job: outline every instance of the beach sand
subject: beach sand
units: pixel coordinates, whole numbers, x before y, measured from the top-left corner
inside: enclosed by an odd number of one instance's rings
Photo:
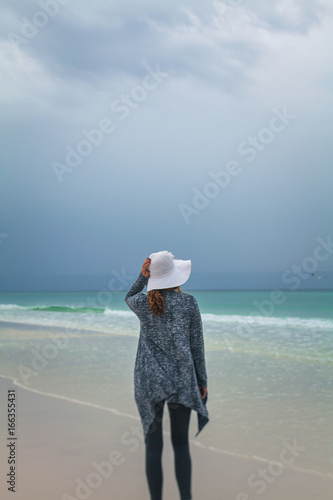
[[[7,389],[16,389],[16,400],[17,440],[15,446],[16,461],[15,494],[9,491],[2,475],[0,489],[1,499],[30,500],[66,500],[81,499],[102,500],[149,500],[144,469],[144,445],[142,441],[141,424],[137,418],[126,417],[98,408],[36,393],[15,385],[11,379],[0,378],[1,444],[1,472],[9,472],[7,440]],[[259,469],[267,469],[268,464],[254,459],[246,459],[198,447],[191,443],[194,500],[252,500],[258,498],[265,500],[328,500],[332,499],[333,483],[331,479],[286,468],[275,477],[268,473],[268,480],[260,479],[264,491],[258,495],[258,487],[248,485],[248,478],[254,473],[258,481]],[[164,478],[164,500],[176,500],[179,496],[174,476],[172,451],[169,435],[165,435],[163,456]],[[191,441],[196,439],[191,434]],[[197,417],[192,413],[192,419]]]

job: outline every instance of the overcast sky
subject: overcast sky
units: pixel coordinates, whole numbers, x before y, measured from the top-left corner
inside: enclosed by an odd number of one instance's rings
[[[2,149],[0,199],[0,238],[1,290],[57,289],[106,287],[112,272],[138,274],[143,260],[152,252],[168,249],[177,257],[192,260],[193,286],[231,288],[234,276],[251,276],[247,286],[262,286],[255,276],[275,272],[275,283],[265,282],[268,287],[290,288],[299,276],[300,287],[332,288],[333,245],[332,90],[333,4],[327,0],[239,0],[219,1],[93,0],[4,0],[1,4],[1,43],[0,48]],[[324,279],[308,278],[312,271]]]

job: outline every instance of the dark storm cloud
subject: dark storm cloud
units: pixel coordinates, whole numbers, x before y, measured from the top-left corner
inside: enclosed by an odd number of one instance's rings
[[[318,237],[326,238],[331,231],[332,185],[330,122],[331,97],[330,84],[332,71],[327,48],[332,42],[332,18],[325,2],[303,0],[202,2],[198,0],[181,2],[81,0],[71,0],[28,39],[16,44],[10,43],[10,32],[22,36],[23,23],[36,21],[36,12],[41,10],[41,2],[12,0],[2,5],[0,55],[3,143],[0,194],[0,233],[1,237],[2,287],[28,288],[36,276],[46,287],[57,275],[60,286],[63,276],[104,276],[115,266],[134,272],[143,257],[161,249],[168,249],[181,258],[192,258],[195,269],[211,275],[215,272],[281,272],[311,256]],[[180,203],[193,205],[194,191],[203,193],[212,179],[210,171],[219,172],[234,158],[241,164],[241,173],[213,198],[205,200],[187,225],[178,208]],[[115,132],[106,135],[99,146],[88,145],[92,153],[80,159],[79,166],[64,174],[61,184],[52,167],[55,161],[65,164],[67,150],[77,150],[87,131],[95,130],[103,118],[114,120]],[[147,68],[144,64],[167,73],[156,87],[139,98]],[[268,129],[276,111],[295,116],[280,133]],[[111,102],[132,99],[124,120],[112,110]],[[255,158],[250,164],[239,152],[239,145]],[[319,271],[328,271],[333,265],[326,259]]]

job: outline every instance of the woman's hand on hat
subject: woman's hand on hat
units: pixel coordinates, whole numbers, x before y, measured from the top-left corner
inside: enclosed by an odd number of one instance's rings
[[[201,398],[204,399],[207,395],[207,389],[208,391],[207,387],[205,388],[199,386],[199,389],[201,394]]]
[[[149,277],[149,272],[150,274],[149,268],[151,261],[151,259],[150,258],[146,258],[142,266],[141,272],[145,277]]]

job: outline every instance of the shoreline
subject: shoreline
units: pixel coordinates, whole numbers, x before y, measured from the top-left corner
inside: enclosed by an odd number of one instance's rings
[[[53,331],[56,333],[60,333],[64,335],[64,330],[73,330],[73,336],[75,336],[77,330],[82,334],[91,334],[104,336],[109,335],[107,336],[117,335],[112,333],[101,330],[95,330],[91,328],[87,329],[81,327],[77,327],[54,325],[46,325],[38,323],[31,323],[0,320],[0,329],[3,328],[15,330],[33,331],[40,330],[44,331],[49,330]],[[69,332],[65,332],[65,335],[70,336]]]
[[[43,497],[52,500],[82,500],[75,492],[75,480],[97,472],[90,464],[104,462],[112,450],[121,451],[127,463],[118,468],[115,463],[108,494],[103,485],[84,498],[100,500],[111,498],[148,500],[144,468],[144,444],[140,437],[141,423],[131,398],[130,383],[122,384],[123,369],[131,370],[135,352],[133,342],[102,338],[104,333],[94,330],[80,331],[80,336],[73,335],[67,350],[54,362],[48,358],[47,370],[41,367],[39,381],[28,381],[17,368],[17,362],[34,368],[35,352],[44,353],[44,345],[49,345],[51,339],[65,334],[62,326],[0,321],[1,335],[4,341],[3,371],[0,375],[0,406],[3,423],[0,428],[0,435],[5,432],[6,392],[3,387],[15,389],[18,396],[18,420],[23,430],[18,445],[19,467],[25,469],[23,476],[18,472],[18,483],[22,492],[22,497],[16,492],[16,500],[38,500]],[[303,402],[304,410],[315,416],[320,413],[309,410],[321,399],[312,391],[312,397],[294,403],[286,398],[281,412],[272,398],[261,402],[260,384],[256,382],[256,373],[272,384],[280,378],[281,366],[270,360],[268,365],[260,366],[248,383],[237,373],[237,366],[244,376],[254,366],[253,353],[234,353],[217,358],[211,355],[214,378],[212,384],[212,425],[205,436],[194,437],[196,414],[191,415],[190,445],[193,462],[193,498],[206,498],[210,500],[254,500],[259,496],[264,500],[315,500],[330,500],[333,489],[333,478],[329,452],[329,426],[325,429],[326,443],[322,439],[312,447],[311,436],[321,437],[319,428],[306,426],[309,438],[303,440],[302,428],[298,431],[298,406]],[[173,452],[170,443],[169,422],[166,411],[163,426],[165,476],[167,480],[165,500],[178,498],[173,469]],[[295,408],[295,417],[287,426],[279,425],[279,416],[284,409]],[[42,490],[44,486],[33,484],[33,477],[39,476],[39,469],[50,491]],[[301,391],[299,366],[292,364],[291,375],[297,374],[295,387]],[[5,443],[0,450],[0,462],[5,465],[3,477],[7,474]],[[316,386],[317,379],[306,376],[302,383],[311,389]],[[239,389],[247,398],[244,404],[235,397],[234,389]],[[269,396],[268,389],[279,394],[283,387],[280,382],[277,386],[268,387],[265,394]],[[234,426],[231,416],[236,407],[239,423]],[[1,489],[5,484],[0,482],[0,498],[4,498]],[[264,471],[268,480],[262,479],[260,471]],[[317,375],[312,366],[308,375]],[[260,483],[266,490],[258,493]],[[292,446],[299,454],[291,455]],[[325,368],[321,375],[332,373]],[[122,485],[130,481],[125,492]],[[223,364],[224,375],[218,375]],[[84,360],[92,364],[85,367]],[[94,335],[88,340],[90,331]],[[247,387],[250,395],[244,393]],[[57,481],[52,471],[56,471]]]

